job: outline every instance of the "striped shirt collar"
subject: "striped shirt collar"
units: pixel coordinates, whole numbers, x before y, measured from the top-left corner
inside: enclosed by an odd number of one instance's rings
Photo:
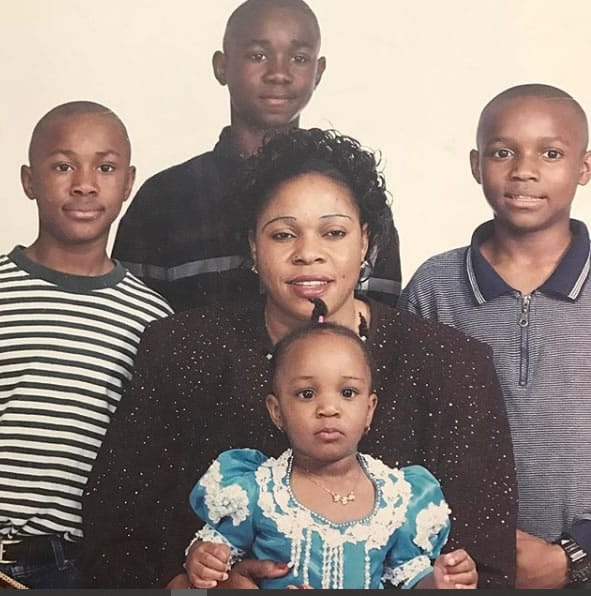
[[[582,288],[589,275],[590,263],[590,241],[587,228],[583,222],[571,218],[570,227],[573,237],[571,245],[553,273],[537,290],[550,294],[554,294],[567,300],[574,301],[578,298]],[[483,256],[480,251],[481,244],[492,235],[495,223],[491,220],[480,225],[473,233],[470,246],[466,252],[466,269],[469,283],[477,303],[482,304],[504,294],[516,291],[505,282]]]

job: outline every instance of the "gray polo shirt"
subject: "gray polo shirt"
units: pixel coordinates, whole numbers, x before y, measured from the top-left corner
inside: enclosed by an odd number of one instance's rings
[[[474,232],[470,246],[452,250],[429,259],[417,271],[401,295],[399,307],[426,318],[435,319],[489,344],[493,349],[496,368],[503,391],[513,438],[520,497],[518,527],[547,540],[556,539],[562,530],[568,531],[575,520],[581,518],[591,519],[591,285],[588,281],[590,261],[590,243],[587,229],[581,221],[571,220],[572,243],[556,270],[540,287],[527,296],[509,287],[481,255],[480,245],[493,232],[493,221],[485,222]]]

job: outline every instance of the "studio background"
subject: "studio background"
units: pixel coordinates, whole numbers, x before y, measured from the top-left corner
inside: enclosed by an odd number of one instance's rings
[[[307,0],[319,19],[323,37],[322,50],[329,66],[300,123],[305,127],[333,128],[357,138],[364,146],[380,151],[401,242],[403,285],[426,257],[467,243],[475,226],[491,216],[479,187],[471,177],[468,159],[480,110],[493,95],[512,85],[533,81],[556,85],[571,93],[591,116],[591,78],[588,73],[591,54],[591,2],[587,0],[498,0],[492,1],[438,0]],[[25,197],[20,185],[19,168],[27,159],[27,147],[34,124],[51,107],[70,100],[87,99],[103,103],[117,112],[127,126],[132,142],[132,160],[138,169],[133,195],[147,176],[212,148],[222,127],[229,122],[229,93],[212,78],[211,55],[220,47],[225,21],[240,0],[104,0],[100,3],[66,0],[56,3],[43,0],[1,1],[0,6],[0,88],[2,92],[0,119],[0,174],[3,196],[3,215],[0,219],[0,252],[7,252],[17,243],[27,245],[34,240],[37,226],[35,205]],[[579,189],[572,214],[591,225],[591,185]]]

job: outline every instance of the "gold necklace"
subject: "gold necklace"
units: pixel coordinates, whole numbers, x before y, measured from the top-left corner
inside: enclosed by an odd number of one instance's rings
[[[354,490],[359,482],[361,476],[358,477],[352,489],[346,494],[342,495],[332,490],[325,486],[314,478],[312,474],[308,469],[304,468],[304,471],[310,480],[314,484],[326,492],[331,496],[334,503],[339,503],[343,505],[347,505],[351,502],[355,501],[356,497]]]

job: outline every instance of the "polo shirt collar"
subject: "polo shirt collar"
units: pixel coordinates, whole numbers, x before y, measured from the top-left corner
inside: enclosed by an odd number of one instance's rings
[[[570,227],[573,238],[566,253],[551,276],[537,289],[545,293],[554,294],[567,300],[574,301],[578,298],[583,286],[589,275],[590,263],[590,241],[587,228],[583,222],[571,218]],[[475,299],[479,305],[505,294],[516,291],[502,279],[486,259],[482,255],[480,249],[481,244],[491,236],[494,230],[493,220],[481,224],[473,233],[470,246],[466,252],[466,269],[469,283]]]

